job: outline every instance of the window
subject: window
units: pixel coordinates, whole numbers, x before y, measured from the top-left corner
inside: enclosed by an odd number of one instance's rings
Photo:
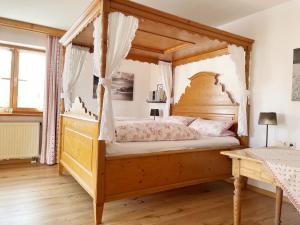
[[[42,112],[44,99],[44,89],[46,70],[46,60],[45,51],[20,47],[5,45],[0,45],[0,106],[2,112],[4,111],[16,113],[25,113]]]
[[[10,87],[11,73],[12,51],[9,49],[5,49],[1,48],[0,51],[0,89],[1,91],[0,96],[1,94],[0,101],[0,107],[9,107],[10,105]]]

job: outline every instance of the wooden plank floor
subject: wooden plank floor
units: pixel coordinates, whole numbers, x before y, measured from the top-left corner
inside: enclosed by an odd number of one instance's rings
[[[91,198],[86,193],[70,176],[59,177],[56,172],[56,167],[38,166],[0,166],[0,225],[93,225],[93,215]],[[232,185],[224,182],[214,182],[216,183],[205,184],[193,187],[135,198],[112,202],[105,205],[104,216],[104,225],[232,225],[232,194],[233,190]],[[243,225],[273,225],[273,217],[274,199],[269,198],[247,190],[243,195]],[[300,225],[300,217],[294,208],[289,204],[285,203],[283,207],[283,225]]]

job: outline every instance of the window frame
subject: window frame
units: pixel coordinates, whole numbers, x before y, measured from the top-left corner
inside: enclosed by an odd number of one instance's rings
[[[20,46],[16,45],[6,44],[0,43],[0,48],[5,48],[12,51],[11,67],[10,82],[10,99],[8,109],[12,109],[12,112],[0,112],[0,115],[15,115],[13,114],[22,115],[42,115],[44,111],[41,111],[35,108],[31,108],[17,107],[18,95],[18,87],[19,65],[19,51],[22,50],[36,52],[40,52],[46,54],[46,51],[42,49],[27,47]]]

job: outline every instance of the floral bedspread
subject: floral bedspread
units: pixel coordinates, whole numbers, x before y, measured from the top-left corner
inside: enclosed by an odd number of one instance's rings
[[[165,141],[190,140],[199,139],[200,136],[198,132],[194,129],[178,123],[163,122],[151,120],[145,120],[141,121],[121,121],[117,122],[116,127],[116,138],[117,142],[130,142]]]

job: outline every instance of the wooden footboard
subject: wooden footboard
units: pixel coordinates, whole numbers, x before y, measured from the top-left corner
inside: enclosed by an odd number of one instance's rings
[[[72,117],[73,116],[62,115],[61,128],[61,138],[59,160],[59,164],[60,172],[62,172],[63,168],[67,170],[78,182],[90,195],[94,198],[96,194],[97,170],[98,138],[98,121],[89,119]]]
[[[105,156],[105,146],[102,142],[98,141],[98,129],[99,125],[97,120],[78,118],[66,115],[62,115],[61,126],[61,138],[59,160],[59,170],[61,174],[64,169],[70,173],[77,181],[90,195],[93,199],[96,225],[101,222],[104,202],[130,197],[153,193],[166,190],[227,178],[231,177],[231,161],[226,157],[221,155],[220,151],[237,149],[241,149],[241,146],[229,148],[207,149],[198,149],[151,153],[133,155],[111,156]]]
[[[203,149],[198,149],[179,151],[165,152],[145,154],[121,156],[106,157],[105,176],[105,201],[109,201],[129,197],[158,192],[175,188],[198,184],[205,182],[228,178],[231,176],[231,161],[227,158],[219,154],[225,149],[229,150],[242,148],[240,146],[235,148]]]

